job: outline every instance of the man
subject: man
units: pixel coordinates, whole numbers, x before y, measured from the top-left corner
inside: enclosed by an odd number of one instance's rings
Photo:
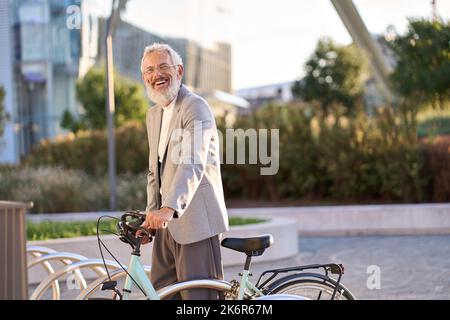
[[[156,230],[153,246],[151,280],[156,289],[180,281],[209,278],[223,279],[223,269],[221,260],[219,235],[228,230],[228,218],[224,200],[220,169],[219,142],[215,120],[212,111],[205,100],[189,91],[181,82],[184,70],[181,57],[167,44],[153,44],[145,49],[141,64],[142,77],[149,97],[156,105],[148,110],[146,119],[149,147],[149,170],[148,174],[146,220],[142,226]],[[182,299],[218,299],[218,292],[205,289],[197,289],[181,293]],[[143,243],[147,243],[149,239],[144,237]]]

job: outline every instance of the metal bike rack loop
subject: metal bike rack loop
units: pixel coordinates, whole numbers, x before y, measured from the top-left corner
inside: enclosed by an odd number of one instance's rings
[[[67,273],[72,272],[84,268],[88,268],[103,267],[106,263],[106,266],[112,269],[119,269],[120,265],[115,262],[107,260],[105,262],[100,259],[88,259],[69,264],[58,270],[54,273],[47,276],[39,285],[33,293],[29,300],[39,300],[51,284],[53,282],[60,277]],[[97,269],[102,277],[103,276],[106,275],[106,271],[102,269]],[[83,285],[83,289],[87,288]]]

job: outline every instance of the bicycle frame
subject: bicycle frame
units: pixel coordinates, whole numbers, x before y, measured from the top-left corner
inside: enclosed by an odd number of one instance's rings
[[[227,281],[214,279],[201,279],[178,282],[167,286],[156,291],[142,265],[139,255],[132,254],[126,275],[123,292],[121,296],[121,300],[130,300],[130,295],[133,285],[140,287],[149,300],[159,300],[169,297],[178,292],[184,290],[203,288],[214,289],[232,293],[233,300],[244,300],[246,293],[250,298],[275,300],[278,299],[285,299],[292,300],[294,296],[290,295],[265,293],[263,285],[270,281],[265,281],[264,284],[258,284],[264,274],[268,272],[283,273],[289,271],[297,271],[311,268],[337,266],[336,264],[322,265],[312,265],[299,267],[269,270],[263,273],[258,280],[258,282],[255,286],[249,279],[251,275],[249,270],[244,269],[240,279],[238,293],[233,288],[233,281],[236,285],[238,280],[233,280],[231,283]],[[319,274],[304,273],[305,276],[313,276],[318,277]],[[323,274],[319,276],[324,279],[332,279]],[[303,300],[306,298],[298,296],[293,300]],[[93,289],[86,290],[88,294]],[[284,278],[277,281],[286,279]]]
[[[243,300],[246,288],[249,292],[250,290],[251,296],[257,295],[255,296],[264,296],[265,294],[254,285],[250,282],[249,278],[250,272],[249,270],[245,270],[242,274],[237,300]]]
[[[133,284],[138,285],[144,292],[150,300],[160,300],[160,298],[147,275],[145,272],[139,257],[138,255],[132,254],[129,265],[123,291],[123,300],[129,300],[129,295],[130,295]],[[134,283],[136,280],[137,284]]]
[[[160,300],[160,296],[153,286],[145,271],[138,255],[132,254],[129,265],[127,269],[127,275],[125,280],[122,299],[125,300],[129,300],[133,285],[138,285],[150,300]],[[257,297],[265,295],[249,280],[249,270],[244,270],[244,271],[240,280],[240,287],[237,300],[243,300],[246,289],[252,296],[256,295]],[[230,282],[210,279],[205,279],[214,282],[218,281],[226,284],[226,285],[231,287]],[[198,283],[204,283],[205,280],[194,280],[189,282],[193,284]],[[177,286],[180,284],[174,284],[164,288],[164,290],[170,289],[169,287]]]
[[[227,290],[231,291],[233,287],[230,282],[214,279],[208,279],[187,281],[176,283],[161,289],[158,294],[145,271],[140,259],[140,250],[142,238],[136,238],[129,229],[125,229],[120,238],[124,242],[130,244],[133,250],[131,254],[131,258],[126,273],[126,277],[122,294],[121,299],[126,300],[130,300],[130,295],[133,285],[138,286],[147,297],[148,299],[155,300],[160,300],[162,294],[165,298],[168,292],[177,292],[177,289],[186,289],[198,287],[210,288],[211,289],[217,288],[223,290]],[[264,296],[264,294],[254,285],[249,281],[249,264],[250,260],[248,260],[240,281],[240,288],[237,297],[238,300],[243,300],[246,290],[253,296]],[[120,295],[116,288],[110,288]],[[121,226],[126,227],[123,223]]]
[[[161,289],[157,293],[146,272],[140,260],[140,250],[142,239],[141,237],[136,238],[132,232],[133,228],[125,224],[125,219],[124,219],[119,223],[120,233],[120,240],[130,245],[133,249],[127,270],[123,269],[126,275],[123,291],[123,295],[116,287],[117,283],[108,278],[111,281],[103,282],[102,290],[112,290],[123,300],[129,300],[131,291],[133,284],[139,288],[146,296],[149,300],[159,300],[179,291],[197,288],[207,288],[220,290],[226,292],[230,291],[232,287],[230,283],[225,281],[214,279],[208,279],[185,281],[172,284]]]
[[[141,238],[135,244],[127,271],[127,275],[125,280],[122,298],[124,300],[129,300],[131,291],[133,284],[140,287],[149,300],[160,300],[161,298],[160,294],[156,291],[145,271],[140,259],[140,244]],[[239,289],[236,300],[243,300],[246,292],[253,298],[257,298],[267,296],[262,291],[249,280],[250,274],[250,265],[251,257],[248,257],[239,283]],[[214,279],[204,279],[202,280],[194,280],[181,283],[176,283],[168,286],[162,289],[162,292],[166,293],[177,287],[182,287],[185,289],[194,288],[200,286],[207,288],[214,289],[214,287],[219,287],[234,288],[230,282]]]

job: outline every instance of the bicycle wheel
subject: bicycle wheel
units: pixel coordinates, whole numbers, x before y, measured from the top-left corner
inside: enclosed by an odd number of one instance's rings
[[[226,299],[232,299],[231,284],[225,281],[212,279],[205,279],[201,280],[193,280],[176,283],[158,290],[159,295],[161,300],[172,299],[176,294],[181,294],[184,290],[201,289],[212,289],[218,291]],[[114,294],[110,291],[100,291],[103,282],[109,279],[106,275],[102,278],[99,278],[88,286],[85,290],[83,290],[77,298],[79,300],[90,300],[111,299],[110,296]],[[119,290],[123,287],[124,281],[127,275],[125,271],[119,269],[114,271],[110,275],[111,279],[118,282],[118,286]],[[133,285],[133,291],[130,295],[130,299],[135,300],[144,300],[148,298]],[[147,267],[146,272],[149,273],[150,269]]]
[[[296,278],[296,279],[279,284],[273,287],[269,287],[270,294],[284,294],[297,295],[314,300],[331,300],[336,284],[328,280],[321,280],[306,278],[308,279]],[[352,293],[343,285],[339,283],[334,299],[337,300],[354,300],[356,299]]]
[[[172,284],[157,291],[161,299],[172,299],[175,295],[179,298],[182,293],[189,290],[202,289],[210,289],[218,292],[221,300],[226,299],[233,299],[234,297],[232,293],[232,287],[230,283],[226,281],[213,279],[199,279],[197,280],[189,280]]]

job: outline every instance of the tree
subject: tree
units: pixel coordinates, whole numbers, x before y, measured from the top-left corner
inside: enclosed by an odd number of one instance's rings
[[[106,127],[106,113],[105,109],[106,101],[106,78],[104,70],[93,68],[86,74],[84,78],[77,83],[76,88],[77,98],[84,108],[85,113],[77,119],[66,109],[61,124],[62,127],[75,132],[81,129],[101,129]],[[114,85],[115,91],[115,125],[118,127],[122,126],[126,121],[133,120],[145,121],[145,116],[148,104],[142,91],[140,84],[131,81],[117,75],[114,76],[115,81]]]
[[[439,20],[433,21],[422,19],[409,19],[409,23],[407,31],[404,35],[398,36],[392,41],[389,44],[397,58],[397,65],[391,77],[394,87],[400,95],[414,101],[420,101],[422,104],[429,103],[436,107],[444,108],[445,104],[449,101],[450,95],[450,23]]]
[[[314,52],[305,65],[306,73],[304,78],[295,82],[292,91],[294,95],[301,98],[306,101],[319,101],[325,113],[327,113],[330,106],[335,103],[340,104],[346,107],[347,113],[351,113],[355,105],[356,100],[362,96],[364,85],[364,75],[366,64],[366,59],[362,52],[354,45],[346,46],[340,46],[336,44],[329,38],[322,38],[318,43]]]
[[[10,116],[6,111],[4,106],[4,102],[5,92],[3,88],[4,87],[0,87],[0,136],[2,136],[4,131],[4,127],[9,120],[10,118]]]

